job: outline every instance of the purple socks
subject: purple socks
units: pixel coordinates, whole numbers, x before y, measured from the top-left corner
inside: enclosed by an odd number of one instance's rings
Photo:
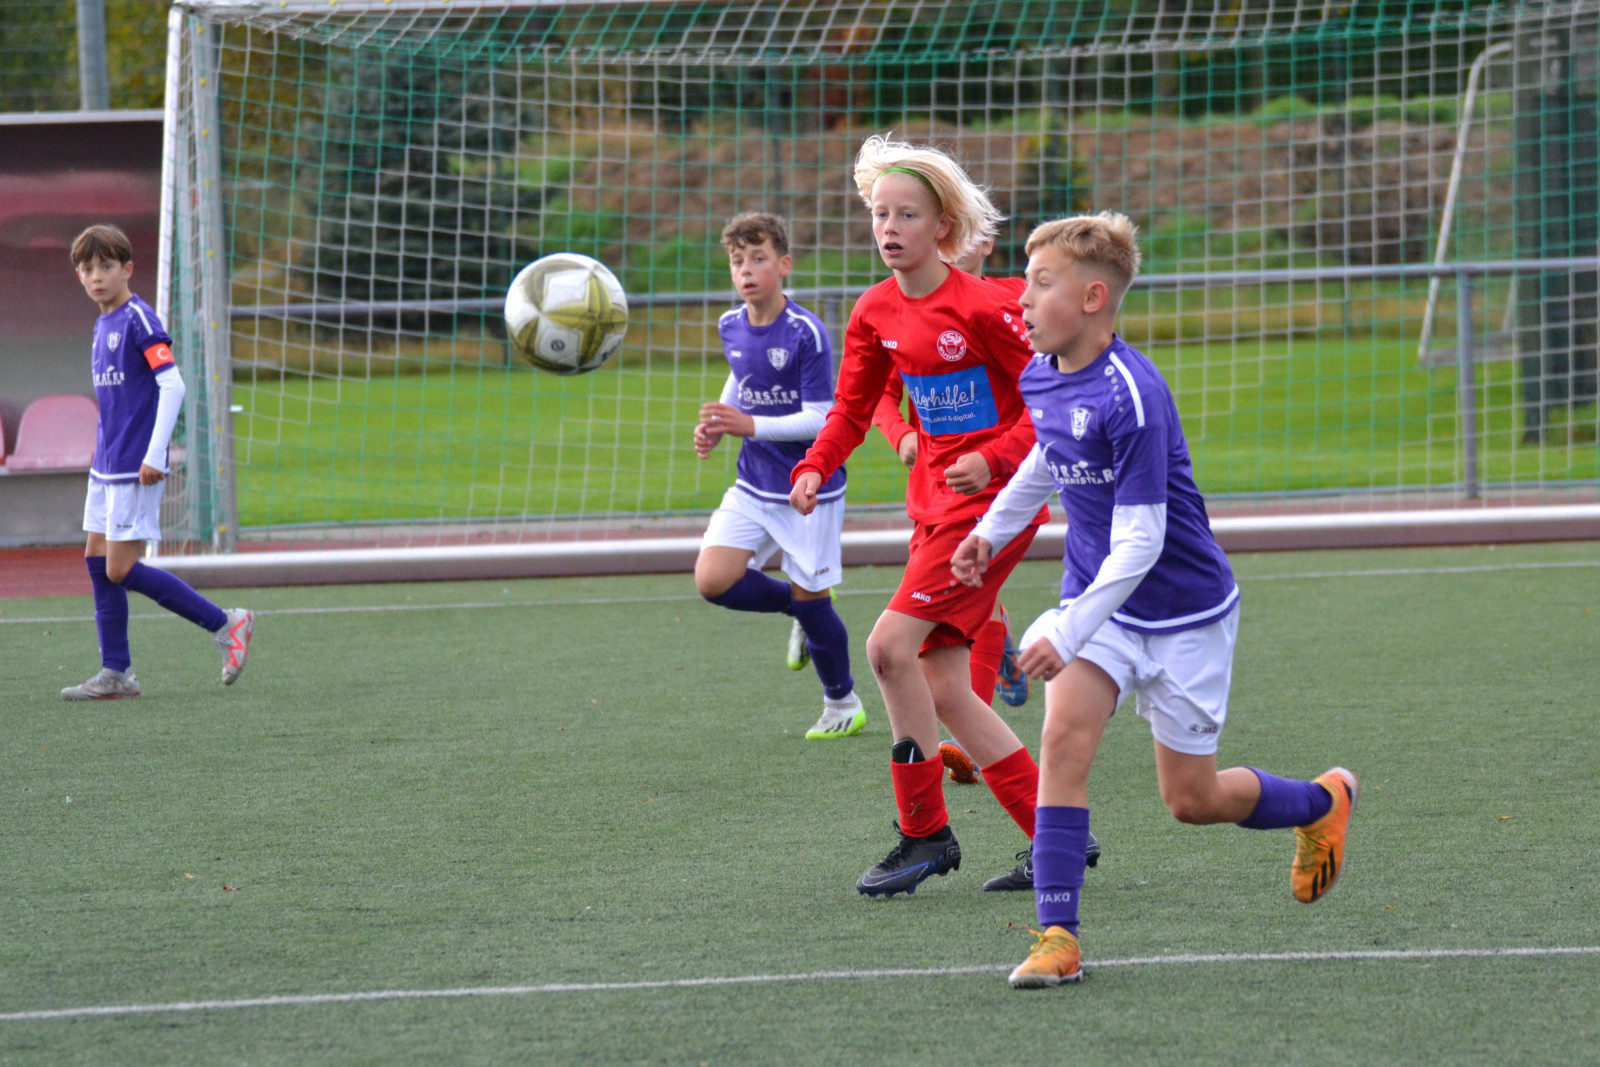
[[[1332,807],[1332,796],[1317,782],[1281,778],[1255,768],[1249,768],[1260,780],[1261,794],[1256,806],[1248,818],[1238,823],[1242,827],[1254,829],[1274,829],[1307,826],[1323,816]]]
[[[788,583],[771,578],[754,568],[747,568],[743,576],[725,591],[717,596],[704,598],[711,603],[734,610],[765,613],[787,613],[790,607],[790,588]]]
[[[1090,812],[1085,808],[1061,806],[1039,806],[1035,813],[1035,835],[1033,841],[1034,886],[1038,919],[1043,927],[1060,926],[1077,935],[1079,920],[1079,898],[1085,874]]]
[[[846,627],[835,611],[831,596],[813,600],[791,600],[789,611],[805,632],[813,665],[822,683],[826,698],[837,700],[845,698],[853,691],[854,685],[850,669],[849,640]]]
[[[129,608],[125,589],[108,578],[106,571],[106,558],[102,556],[87,556],[85,561],[91,580],[102,666],[120,672],[126,672],[131,665],[128,635]]]
[[[213,633],[221,629],[226,623],[227,617],[225,611],[194,590],[179,578],[163,570],[136,562],[121,584],[126,589],[141,593],[165,609]]]

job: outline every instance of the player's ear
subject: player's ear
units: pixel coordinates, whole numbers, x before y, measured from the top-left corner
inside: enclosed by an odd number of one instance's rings
[[[792,255],[786,254],[779,258],[777,266],[780,276],[784,277],[788,276],[792,269],[793,263]]]
[[[1084,309],[1085,314],[1096,314],[1105,308],[1109,301],[1109,286],[1102,279],[1091,280],[1085,290]]]

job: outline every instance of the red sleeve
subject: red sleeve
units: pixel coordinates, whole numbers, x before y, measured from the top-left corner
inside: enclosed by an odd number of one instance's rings
[[[870,299],[869,295],[857,303],[847,328],[834,402],[823,427],[804,458],[791,472],[791,484],[807,471],[817,472],[825,482],[864,439],[877,405],[883,396],[888,379],[894,368],[888,351],[881,346],[875,331],[864,320],[863,307]]]
[[[1021,400],[1017,383],[1023,370],[1033,358],[1034,352],[1021,335],[1020,309],[1009,303],[1002,307],[989,311],[986,335],[990,340],[991,365],[990,375],[1006,377],[1010,394],[1016,395],[1020,412],[1015,422],[1006,432],[979,449],[989,466],[993,477],[1002,483],[1008,480],[1035,445],[1035,432],[1025,406]]]
[[[871,423],[880,430],[892,447],[898,449],[899,442],[907,434],[915,432],[913,427],[903,418],[901,406],[904,394],[904,384],[897,371],[890,376],[883,394],[875,409]]]

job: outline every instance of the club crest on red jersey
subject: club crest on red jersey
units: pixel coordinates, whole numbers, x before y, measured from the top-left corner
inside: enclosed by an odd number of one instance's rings
[[[954,362],[964,357],[967,351],[967,342],[965,338],[958,330],[946,330],[939,335],[936,344],[937,352],[944,360]]]

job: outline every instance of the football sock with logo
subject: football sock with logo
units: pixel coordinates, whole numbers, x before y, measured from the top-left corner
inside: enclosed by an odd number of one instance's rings
[[[1004,623],[997,619],[991,619],[983,625],[975,636],[970,649],[969,662],[973,691],[986,703],[991,703],[994,697],[997,678],[1003,656],[1006,631]]]
[[[1256,829],[1276,829],[1306,826],[1325,815],[1332,805],[1333,799],[1327,790],[1316,782],[1281,778],[1255,768],[1248,768],[1260,779],[1261,793],[1256,806],[1248,818],[1236,824],[1242,827]]]
[[[937,753],[932,759],[923,759],[921,750],[914,740],[907,738],[897,742],[891,751],[891,771],[901,831],[906,836],[923,837],[936,833],[948,824],[942,785],[945,770],[943,760]]]
[[[1037,765],[1024,746],[995,762],[981,769],[982,779],[989,787],[1001,805],[1031,840],[1035,835],[1039,770]]]
[[[1089,813],[1086,808],[1062,806],[1042,806],[1037,809],[1033,854],[1035,897],[1038,918],[1042,926],[1063,926],[1076,936],[1079,923],[1079,897],[1085,874],[1087,844],[1089,832]]]
[[[847,697],[855,689],[850,669],[849,638],[845,625],[836,612],[831,596],[808,600],[792,599],[788,611],[800,624],[805,633],[813,665],[822,684],[827,698],[837,700]]]
[[[128,631],[129,610],[126,590],[108,577],[106,571],[106,556],[88,556],[85,560],[91,581],[95,610],[95,619],[100,649],[102,667],[126,673],[131,664]]]
[[[121,583],[125,589],[141,593],[165,609],[213,633],[221,629],[227,622],[226,612],[190,587],[178,577],[161,569],[136,562]]]
[[[787,613],[790,607],[791,595],[789,584],[770,577],[755,568],[747,568],[739,580],[719,595],[704,597],[711,603],[734,610],[765,613]]]

